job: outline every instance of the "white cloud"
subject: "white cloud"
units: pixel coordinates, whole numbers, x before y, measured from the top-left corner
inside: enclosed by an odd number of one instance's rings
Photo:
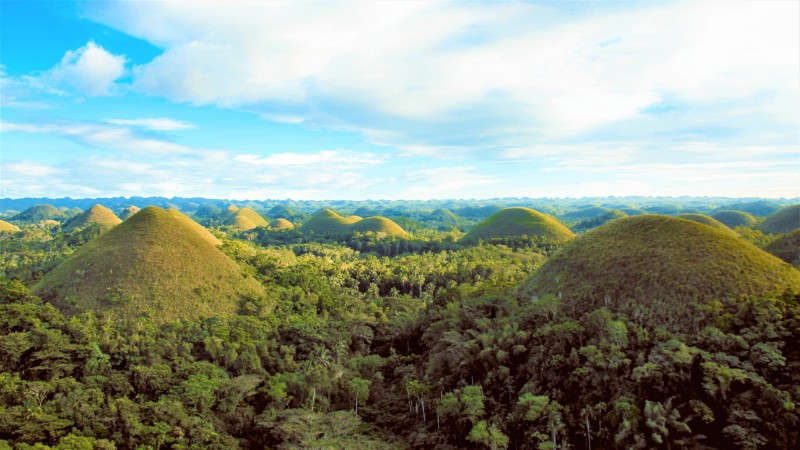
[[[170,131],[194,128],[194,125],[185,121],[178,120],[167,118],[141,118],[139,119],[104,119],[103,122],[116,125],[140,127],[153,130],[162,131]]]
[[[127,60],[124,55],[113,55],[100,46],[90,41],[86,45],[75,50],[66,52],[59,64],[41,75],[40,81],[51,88],[68,87],[83,95],[94,97],[111,95],[115,86],[115,81],[125,75],[125,67]]]
[[[486,197],[482,193],[480,186],[490,185],[500,183],[499,179],[489,175],[474,173],[476,167],[468,166],[452,166],[417,170],[406,174],[402,180],[403,185],[408,186],[405,190],[396,195],[396,199],[419,199],[424,200],[438,198],[475,198]]]
[[[379,163],[382,159],[377,155],[370,153],[335,150],[324,150],[316,153],[296,153],[292,152],[274,153],[264,157],[252,154],[246,154],[235,157],[237,161],[251,165],[274,167],[289,167],[296,166],[307,167],[317,165],[357,168]]]
[[[134,67],[134,86],[143,91],[184,102],[242,108],[276,120],[362,131],[374,141],[418,153],[451,155],[466,150],[493,151],[544,139],[558,139],[640,117],[647,108],[677,100],[688,119],[673,122],[672,127],[692,126],[689,119],[753,130],[752,115],[795,124],[800,116],[797,79],[800,72],[797,2],[695,2],[624,4],[618,8],[599,8],[587,3],[576,9],[595,9],[593,14],[577,14],[573,5],[563,8],[554,3],[530,4],[401,2],[317,3],[249,3],[246,8],[223,3],[127,2],[104,5],[93,13],[93,18],[160,45],[166,51],[153,61]],[[743,116],[732,115],[735,109],[747,111]]]
[[[94,123],[74,122],[41,124],[0,122],[0,132],[20,132],[53,134],[68,138],[76,142],[94,147],[110,150],[139,152],[157,154],[181,154],[192,153],[192,148],[170,142],[139,135],[132,128]]]

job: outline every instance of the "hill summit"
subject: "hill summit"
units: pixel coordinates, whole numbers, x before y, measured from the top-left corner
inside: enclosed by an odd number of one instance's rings
[[[263,296],[263,288],[255,279],[244,276],[237,264],[212,245],[199,231],[173,212],[150,206],[142,210],[126,221],[79,248],[49,273],[34,287],[33,292],[69,313],[79,313],[85,311],[109,311],[116,317],[131,318],[146,315],[159,322],[215,316],[230,316],[236,313],[241,298]]]
[[[12,218],[14,220],[32,222],[38,222],[44,220],[63,219],[67,218],[65,214],[54,206],[49,204],[43,204],[41,205],[36,205],[29,208]]]
[[[98,225],[102,228],[107,230],[122,222],[122,220],[118,217],[109,209],[99,204],[96,204],[89,209],[81,213],[64,226],[64,231],[70,231],[93,225]]]
[[[253,210],[245,207],[237,210],[226,222],[226,225],[234,226],[238,228],[242,231],[245,231],[253,229],[257,227],[265,227],[270,224],[263,217]]]
[[[125,208],[123,209],[118,217],[122,220],[126,220],[130,217],[137,213],[140,209],[140,208],[132,205]]]
[[[530,298],[550,294],[562,297],[576,311],[589,311],[603,306],[627,309],[630,317],[641,317],[666,325],[677,320],[681,313],[685,318],[699,313],[692,308],[715,300],[734,301],[741,295],[758,295],[790,289],[800,290],[800,273],[784,262],[743,240],[705,225],[677,218],[653,215],[643,215],[620,219],[597,228],[574,240],[552,257],[520,287],[520,296]]]
[[[480,240],[487,241],[504,238],[526,236],[539,238],[543,243],[562,244],[574,238],[575,234],[551,216],[539,212],[529,208],[519,207],[510,207],[501,210],[476,225],[460,240],[464,243],[476,243]]]

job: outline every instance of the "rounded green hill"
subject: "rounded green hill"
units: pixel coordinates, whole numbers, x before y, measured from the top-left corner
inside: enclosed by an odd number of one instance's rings
[[[772,242],[764,248],[766,251],[795,266],[795,267],[800,266],[800,229],[798,229],[786,234]]]
[[[353,223],[350,227],[351,232],[368,232],[383,233],[387,235],[404,235],[406,234],[405,230],[396,223],[387,218],[379,216],[373,216]]]
[[[713,213],[711,217],[730,228],[734,228],[738,226],[751,227],[757,223],[755,217],[748,213],[742,211],[728,210],[721,210]]]
[[[444,208],[438,208],[427,215],[427,219],[439,221],[444,222],[455,222],[460,219],[457,215],[448,209]]]
[[[718,221],[707,215],[701,214],[681,214],[676,217],[683,219],[691,221],[709,226],[726,233],[731,235],[738,236],[738,233],[737,233],[722,223]]]
[[[763,232],[775,234],[782,233],[788,233],[799,228],[800,228],[800,204],[796,204],[794,205],[788,206],[768,216],[757,228]]]
[[[257,227],[267,227],[270,223],[255,211],[249,208],[241,208],[234,213],[226,222],[227,225],[231,225],[236,227],[243,231],[251,230]]]
[[[572,227],[572,231],[581,232],[596,228],[604,224],[627,216],[627,214],[620,210],[614,210],[612,209],[593,218],[582,221]]]
[[[125,208],[121,211],[121,212],[118,217],[122,220],[126,220],[135,214],[139,211],[140,211],[140,208],[132,205]]]
[[[289,221],[283,218],[278,218],[275,222],[275,228],[283,230],[284,229],[293,229],[294,225]]]
[[[1,220],[0,221],[0,233],[11,233],[20,231],[21,230],[17,226],[5,221]]]
[[[790,289],[800,290],[800,273],[784,262],[743,240],[702,224],[667,216],[643,215],[616,220],[589,232],[569,243],[550,259],[521,286],[519,292],[522,297],[529,298],[550,294],[562,297],[572,310],[586,312],[600,307],[627,308],[629,313],[666,326],[678,320],[681,314],[686,318],[698,313],[692,306],[716,300],[733,302],[742,295],[758,295]]]
[[[563,215],[563,219],[570,221],[580,221],[592,219],[597,217],[610,211],[609,208],[598,206],[593,207],[588,207],[569,212]]]
[[[477,224],[461,239],[461,243],[476,243],[481,240],[486,241],[505,238],[526,236],[539,238],[543,243],[562,244],[574,238],[575,234],[551,216],[539,212],[532,209],[520,207],[512,207],[503,209]]]
[[[123,221],[118,217],[109,209],[97,203],[89,209],[81,213],[64,226],[63,230],[67,232],[83,228],[92,225],[97,225],[106,230],[114,227]]]
[[[158,323],[201,317],[234,315],[242,298],[263,296],[263,288],[255,279],[245,277],[237,264],[212,245],[190,225],[175,214],[156,207],[147,207],[126,221],[81,247],[45,276],[33,289],[35,293],[69,313],[79,313],[85,311],[108,311],[119,318],[131,318],[147,315]]]
[[[44,220],[50,220],[65,219],[66,217],[64,213],[53,206],[49,204],[45,204],[41,205],[36,205],[29,208],[12,218],[12,220],[18,221],[37,222]]]

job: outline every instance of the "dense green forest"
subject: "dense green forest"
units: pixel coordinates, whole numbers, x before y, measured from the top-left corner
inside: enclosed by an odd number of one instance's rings
[[[431,202],[229,202],[192,199],[47,200],[55,209],[4,200],[3,220],[19,228],[0,229],[0,449],[184,448],[501,449],[702,448],[791,449],[800,439],[800,274],[797,270],[796,230],[800,217],[786,216],[792,202],[701,198],[670,199],[618,198],[597,200],[518,200]],[[155,281],[123,275],[126,266],[184,241],[193,247],[168,257],[192,256],[169,266],[184,272],[207,268],[209,274]],[[547,238],[533,225],[521,230],[502,222],[494,235],[485,227],[502,221],[504,207],[530,207],[570,233],[569,242]],[[214,271],[224,266],[235,284],[258,284],[214,315],[197,306],[228,283]],[[654,215],[712,214],[735,211],[753,219],[722,231],[694,221]],[[118,213],[130,205],[145,208],[113,227],[86,219],[96,202]],[[323,207],[338,211],[336,232],[303,228]],[[177,215],[144,206],[176,207],[213,232],[219,246]],[[109,258],[104,248],[124,257],[100,276],[90,272]],[[177,280],[192,286],[149,293],[144,288]],[[769,216],[776,214],[786,232],[771,233]],[[380,230],[350,225],[376,216]],[[69,293],[46,288],[65,278],[71,283]],[[699,247],[710,259],[682,260]],[[480,223],[481,239],[462,239]],[[247,220],[232,220],[239,208],[248,208]],[[129,307],[134,301],[150,298],[161,302]],[[291,222],[292,228],[277,225],[277,218]]]

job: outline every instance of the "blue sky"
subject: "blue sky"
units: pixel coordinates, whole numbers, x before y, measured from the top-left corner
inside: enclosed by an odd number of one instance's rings
[[[610,195],[773,197],[800,197],[800,5],[796,2],[427,2],[130,2],[0,1],[0,197],[196,196],[243,199],[396,199],[601,196]]]

